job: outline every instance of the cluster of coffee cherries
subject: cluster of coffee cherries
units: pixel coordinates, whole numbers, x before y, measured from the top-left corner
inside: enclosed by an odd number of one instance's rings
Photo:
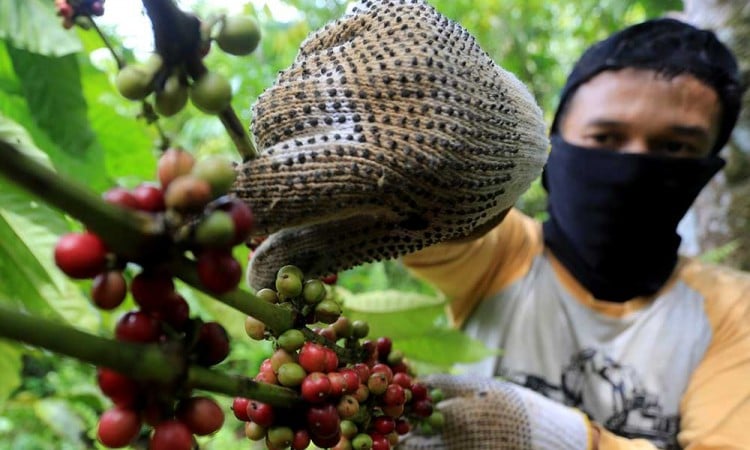
[[[225,77],[215,71],[206,71],[191,81],[182,64],[165,65],[159,54],[153,54],[144,64],[129,64],[120,70],[115,81],[116,86],[121,95],[130,100],[143,100],[153,93],[155,110],[159,115],[167,117],[175,115],[185,107],[189,99],[195,107],[207,114],[217,114],[229,107],[232,97],[231,86]],[[259,43],[260,33],[258,25],[252,18],[245,16],[228,16],[202,25],[200,55],[205,56],[209,49],[212,41],[216,42],[220,48],[230,54],[245,55],[252,53]]]
[[[173,240],[173,248],[191,252],[195,256],[199,279],[207,291],[219,294],[235,289],[241,277],[241,267],[231,253],[232,247],[244,241],[251,231],[253,223],[252,212],[245,203],[225,196],[236,175],[229,161],[214,157],[196,162],[189,152],[175,148],[165,151],[158,163],[159,184],[142,184],[133,189],[113,188],[103,195],[107,202],[151,215],[155,221],[161,221]],[[114,336],[119,341],[175,345],[185,352],[188,362],[208,367],[223,361],[229,353],[229,337],[221,324],[190,317],[189,304],[176,290],[172,275],[163,261],[137,261],[142,269],[128,282],[124,273],[129,261],[109,250],[101,237],[90,231],[62,235],[55,248],[55,260],[59,268],[70,277],[78,279],[93,278],[91,297],[94,304],[105,311],[115,309],[123,303],[129,290],[137,308],[122,315],[115,325]],[[113,448],[123,447],[138,436],[144,423],[154,428],[149,445],[150,450],[190,450],[193,446],[193,436],[213,433],[223,425],[223,411],[214,401],[206,397],[191,397],[189,392],[175,392],[166,386],[143,383],[107,368],[98,368],[98,381],[102,392],[112,400],[114,407],[103,414],[99,423],[98,436],[103,445]]]
[[[356,449],[386,450],[395,446],[400,436],[409,432],[414,424],[423,427],[440,427],[443,421],[442,413],[433,410],[433,402],[440,400],[440,392],[429,392],[426,386],[414,380],[402,353],[393,349],[391,340],[384,337],[374,340],[365,340],[370,330],[365,321],[353,321],[341,315],[341,306],[322,282],[316,279],[304,281],[301,272],[295,266],[285,266],[278,271],[275,290],[262,288],[256,295],[264,300],[291,307],[300,312],[304,327],[288,329],[276,337],[274,354],[262,363],[255,381],[287,387],[298,391],[304,402],[304,407],[285,409],[242,397],[235,398],[232,409],[237,418],[245,422],[246,436],[252,440],[264,440],[267,447],[272,450],[291,448],[295,450],[306,449],[311,442],[319,447],[339,450]],[[260,321],[248,316],[246,323],[247,334],[256,339],[269,338],[269,333]],[[345,363],[341,355],[357,355],[350,361]],[[322,327],[308,328],[306,324],[322,324]]]
[[[71,28],[76,24],[79,17],[100,16],[104,14],[104,0],[55,0],[55,6],[57,11],[57,15],[63,18],[63,27],[67,29]],[[87,26],[84,22],[82,26]]]

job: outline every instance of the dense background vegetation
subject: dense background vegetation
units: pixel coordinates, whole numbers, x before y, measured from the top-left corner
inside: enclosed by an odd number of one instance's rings
[[[61,28],[51,0],[6,0],[0,3],[0,137],[15,140],[59,171],[100,192],[118,184],[130,187],[153,177],[160,138],[156,128],[136,119],[140,106],[118,96],[111,85],[117,67],[95,33]],[[429,0],[440,11],[463,24],[498,63],[514,73],[530,87],[549,117],[557,101],[556,94],[574,60],[586,45],[620,27],[682,7],[678,0],[592,0],[564,1],[520,0]],[[39,350],[0,340],[0,449],[71,449],[96,448],[91,430],[107,401],[97,390],[92,367]],[[70,281],[55,267],[51,255],[57,236],[81,226],[0,179],[0,303],[26,312],[67,322],[79,328],[109,336],[117,318],[129,305],[109,314],[93,308],[87,298],[88,283]],[[433,289],[409,277],[396,261],[356,268],[340,276],[340,288],[351,317],[366,317],[371,324],[374,336],[388,334],[406,354],[425,355],[419,365],[422,371],[449,370],[454,362],[477,360],[490,352],[449,327],[442,312],[443,299]],[[207,65],[231,78],[235,95],[233,103],[244,123],[250,124],[250,106],[261,91],[272,83],[276,73],[291,63],[299,44],[308,33],[342,14],[350,3],[343,0],[285,0],[287,6],[297,9],[296,19],[281,20],[272,8],[245,4],[245,10],[258,18],[264,32],[261,48],[250,57],[236,58],[214,50],[207,57]],[[251,342],[243,333],[242,316],[181,286],[193,310],[206,319],[219,318],[234,336],[231,356],[223,365],[229,370],[252,376],[271,349],[266,343]],[[159,121],[161,129],[172,141],[199,155],[223,153],[235,158],[231,144],[217,119],[190,108],[171,119]],[[229,419],[221,433],[205,440],[204,448],[223,449],[247,446],[240,423]],[[544,193],[537,185],[519,203],[529,213],[539,215],[543,211]],[[188,3],[203,17],[218,12],[209,0]],[[131,61],[144,55],[126,51],[126,58]],[[117,29],[105,28],[117,43]]]

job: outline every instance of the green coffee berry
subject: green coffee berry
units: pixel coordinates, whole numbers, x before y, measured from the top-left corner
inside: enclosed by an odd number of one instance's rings
[[[277,377],[280,384],[284,386],[291,387],[299,386],[307,375],[307,374],[303,367],[297,363],[293,362],[288,362],[283,364],[279,367]]]
[[[201,221],[198,225],[195,231],[195,240],[198,244],[209,247],[222,247],[231,243],[235,233],[234,222],[230,214],[223,211],[214,211]]]
[[[315,308],[315,319],[320,322],[328,324],[334,323],[338,319],[342,312],[339,304],[335,301],[326,299],[317,304]]]
[[[303,333],[299,330],[295,329],[291,329],[286,331],[279,336],[277,340],[277,344],[283,349],[290,353],[295,351],[302,347],[305,341],[305,337]]]
[[[220,156],[213,156],[197,161],[191,173],[198,178],[208,182],[211,187],[212,193],[216,197],[226,194],[232,186],[236,177],[236,173],[230,161]]]
[[[189,95],[192,102],[199,110],[209,114],[218,114],[229,106],[231,101],[232,96],[231,87],[228,81],[220,74],[213,72],[207,72],[192,84],[189,91]]]
[[[311,304],[317,304],[325,298],[326,294],[326,289],[324,284],[321,280],[312,279],[305,282],[303,288],[303,297],[306,303]]]
[[[227,53],[238,56],[247,55],[253,52],[257,46],[260,40],[260,31],[258,25],[251,17],[245,16],[227,16],[222,25],[220,32],[215,38],[216,42],[221,49]]]

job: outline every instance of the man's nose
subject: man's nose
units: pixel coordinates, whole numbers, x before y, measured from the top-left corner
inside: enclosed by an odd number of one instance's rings
[[[618,150],[623,153],[642,154],[648,153],[649,149],[647,140],[642,138],[632,138],[625,142]]]

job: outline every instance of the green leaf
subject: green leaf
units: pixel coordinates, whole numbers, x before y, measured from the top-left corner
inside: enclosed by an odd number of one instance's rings
[[[335,293],[343,298],[344,311],[345,315],[353,320],[364,320],[370,325],[370,336],[376,337],[387,336],[396,341],[402,338],[420,336],[434,329],[444,314],[444,300],[418,294],[395,291],[378,291],[359,294],[350,294],[338,287]]]
[[[407,357],[438,365],[450,365],[454,363],[467,363],[476,362],[490,356],[496,355],[500,352],[495,349],[489,349],[481,342],[468,336],[459,330],[451,329],[434,329],[432,332],[419,336],[394,340],[394,347],[404,352]]]
[[[65,276],[55,265],[53,256],[54,248],[59,236],[69,231],[68,223],[60,213],[34,200],[6,181],[0,179],[0,280],[0,300],[33,313],[53,318],[62,318],[82,328],[92,330],[99,325],[98,314],[77,285]],[[26,132],[16,124],[0,114],[0,137],[11,142],[18,142],[23,151],[38,158],[45,158],[43,152],[34,146]]]
[[[34,405],[35,412],[39,419],[49,427],[57,434],[63,437],[70,442],[79,444],[83,449],[84,443],[81,437],[86,433],[86,426],[83,420],[79,417],[65,400],[51,398],[48,398],[37,401]]]
[[[16,47],[24,49],[30,52],[51,56],[61,56],[81,51],[81,45],[74,33],[64,30],[61,24],[62,20],[54,14],[53,1],[33,0],[1,0],[0,5],[0,39],[6,39]]]
[[[365,313],[391,313],[407,311],[414,309],[430,307],[441,307],[445,305],[446,301],[445,297],[441,295],[437,296],[430,296],[416,293],[393,290],[383,290],[356,294],[341,293],[346,308],[355,311]]]
[[[4,402],[16,388],[20,386],[21,382],[21,369],[22,367],[21,352],[17,345],[7,341],[0,340],[0,403]]]
[[[103,151],[88,121],[88,107],[82,91],[79,66],[75,54],[57,58],[48,57],[9,47],[8,52],[21,85],[25,101],[34,123],[39,129],[37,133],[31,132],[38,144],[37,136],[43,134],[56,145],[42,147],[49,155],[55,167],[63,173],[86,181],[89,186],[100,191],[109,186],[105,171]]]
[[[156,160],[153,134],[145,122],[136,119],[138,109],[132,107],[138,104],[119,96],[107,73],[96,67],[90,59],[80,61],[83,92],[88,108],[88,118],[90,126],[97,137],[102,149],[107,174],[125,185],[132,185],[140,181],[153,179],[156,172]],[[81,37],[86,55],[104,48],[104,45],[96,34],[82,32]]]

